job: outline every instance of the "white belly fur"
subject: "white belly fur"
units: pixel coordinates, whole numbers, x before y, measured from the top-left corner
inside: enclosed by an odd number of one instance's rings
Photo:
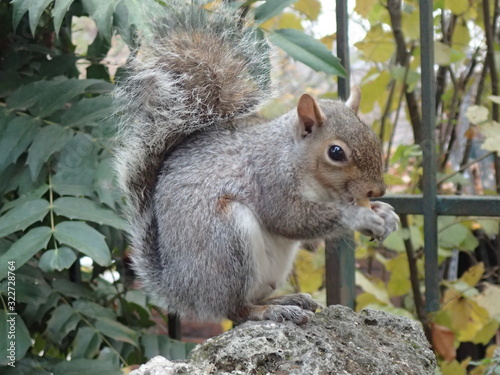
[[[257,270],[254,276],[254,284],[250,286],[247,298],[247,302],[254,302],[267,297],[273,292],[276,287],[285,282],[292,268],[294,260],[300,245],[299,241],[292,240],[276,235],[271,234],[261,226],[254,213],[246,206],[239,203],[233,202],[232,209],[237,227],[241,230],[243,235],[250,240],[251,259],[254,263],[254,268]]]

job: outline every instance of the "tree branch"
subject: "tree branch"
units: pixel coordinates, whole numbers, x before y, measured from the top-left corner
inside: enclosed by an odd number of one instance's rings
[[[423,326],[424,331],[429,343],[432,343],[432,335],[430,327],[430,323],[426,312],[425,312],[423,300],[420,290],[420,285],[418,277],[418,272],[415,255],[411,238],[405,238],[404,243],[409,265],[410,277],[411,284],[415,306],[417,316]],[[407,215],[400,215],[402,228],[409,229]]]
[[[396,43],[396,63],[402,66],[406,66],[411,55],[407,51],[404,35],[402,28],[401,0],[388,0],[387,5],[387,10],[388,10],[391,22],[392,30]],[[406,82],[405,84],[405,96],[407,104],[414,136],[415,143],[421,143],[423,139],[421,120],[418,103],[414,91],[408,92]]]

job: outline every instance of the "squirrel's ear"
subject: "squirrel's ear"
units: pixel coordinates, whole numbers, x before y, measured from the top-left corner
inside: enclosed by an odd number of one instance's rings
[[[351,90],[351,91],[350,95],[345,104],[348,107],[356,114],[358,113],[359,105],[360,105],[361,93],[360,88],[357,86],[353,86]]]
[[[300,132],[300,136],[305,137],[310,134],[316,129],[322,126],[323,122],[325,121],[325,117],[314,98],[308,94],[303,94],[300,98],[297,106],[297,110],[299,119]]]

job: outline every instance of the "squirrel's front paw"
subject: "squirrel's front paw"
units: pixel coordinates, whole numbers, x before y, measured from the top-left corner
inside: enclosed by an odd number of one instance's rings
[[[361,226],[358,230],[361,233],[369,237],[374,238],[378,240],[382,239],[386,233],[385,222],[383,218],[372,211],[368,211],[365,215],[366,215]]]
[[[377,201],[375,202],[371,202],[371,209],[382,218],[384,219],[384,223],[385,231],[381,238],[376,238],[382,241],[391,233],[397,230],[399,225],[400,220],[398,216],[394,211],[394,208],[390,205],[386,203]]]
[[[356,205],[350,205],[345,213],[344,220],[348,227],[361,233],[367,236],[379,239],[383,237],[386,231],[385,224],[385,220],[378,214],[370,208],[363,207]]]

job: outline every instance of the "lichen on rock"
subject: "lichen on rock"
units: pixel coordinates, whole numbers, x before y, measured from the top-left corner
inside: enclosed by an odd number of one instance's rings
[[[421,375],[434,374],[436,363],[434,355],[430,349],[420,324],[407,318],[393,315],[381,311],[365,310],[358,314],[344,306],[331,306],[316,314],[307,325],[298,326],[290,322],[277,323],[271,321],[247,322],[219,336],[212,338],[197,346],[191,353],[188,362],[171,362],[161,357],[156,357],[130,375],[190,374],[194,375],[211,374],[253,374],[257,375],[272,374],[288,375],[292,374],[385,375]]]

